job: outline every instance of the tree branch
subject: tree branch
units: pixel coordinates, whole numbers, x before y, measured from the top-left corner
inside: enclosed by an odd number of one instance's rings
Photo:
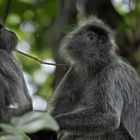
[[[16,49],[15,51],[18,53],[19,53],[37,62],[41,64],[51,65],[56,66],[63,66],[64,67],[68,65],[64,64],[58,64],[47,62],[44,61],[36,57],[23,52]]]
[[[7,18],[10,10],[10,5],[11,7],[12,0],[7,0],[4,10],[3,17],[3,24],[5,24]]]

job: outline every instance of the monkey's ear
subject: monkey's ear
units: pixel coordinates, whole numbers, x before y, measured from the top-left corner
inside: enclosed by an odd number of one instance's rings
[[[1,25],[0,23],[0,49],[2,49],[8,52],[11,52],[16,46],[18,39],[15,33],[6,29],[2,26]]]

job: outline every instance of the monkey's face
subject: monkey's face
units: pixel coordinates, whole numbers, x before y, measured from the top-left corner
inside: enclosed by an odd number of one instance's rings
[[[0,49],[7,50],[5,51],[11,52],[15,47],[17,43],[17,39],[18,41],[16,34],[15,33],[10,31],[6,29],[1,25],[0,26]]]
[[[107,57],[108,53],[110,53],[112,46],[112,42],[110,38],[109,31],[109,29],[101,26],[102,25],[94,24],[94,22],[92,23],[88,23],[81,27],[77,29],[73,32],[71,33],[63,40],[61,49],[59,50],[62,52],[59,52],[63,55],[64,59],[72,64],[78,62],[81,64],[90,64],[90,65],[94,64],[104,58],[101,58],[106,55]]]

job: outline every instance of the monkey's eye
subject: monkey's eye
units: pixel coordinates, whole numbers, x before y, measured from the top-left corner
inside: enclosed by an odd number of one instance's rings
[[[96,42],[97,40],[97,36],[94,32],[90,31],[91,32],[87,32],[85,36],[86,40],[91,41],[92,41]]]
[[[106,43],[107,38],[105,37],[99,37],[98,41],[101,45],[102,44]]]

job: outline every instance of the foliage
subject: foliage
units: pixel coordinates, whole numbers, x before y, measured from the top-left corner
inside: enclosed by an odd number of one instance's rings
[[[38,132],[40,130],[46,130],[58,131],[59,129],[59,127],[55,120],[47,113],[39,112],[31,112],[19,117],[12,118],[11,123],[9,124],[0,124],[0,128],[3,130],[0,134],[0,140],[30,140],[30,139],[26,134]]]

